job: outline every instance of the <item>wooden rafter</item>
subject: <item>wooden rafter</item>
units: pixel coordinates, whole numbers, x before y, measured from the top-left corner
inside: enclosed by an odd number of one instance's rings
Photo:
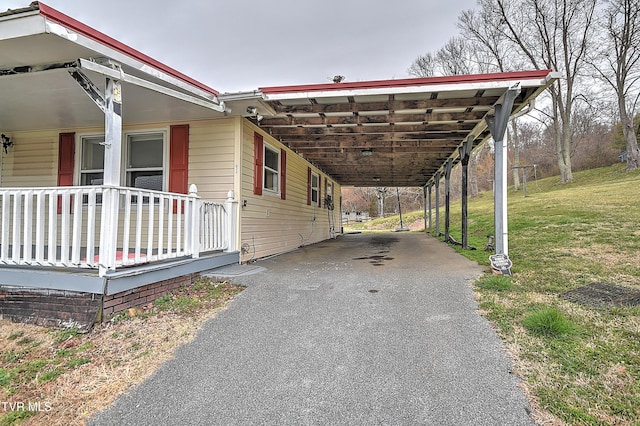
[[[472,91],[434,91],[423,93],[402,92],[383,95],[339,95],[314,98],[308,94],[295,98],[269,101],[269,106],[276,113],[265,117],[258,124],[272,136],[326,172],[343,185],[370,186],[423,186],[474,132],[473,145],[480,143],[488,134],[484,120],[499,99],[496,91],[483,90]],[[534,93],[532,89],[523,91],[516,100],[516,109]]]

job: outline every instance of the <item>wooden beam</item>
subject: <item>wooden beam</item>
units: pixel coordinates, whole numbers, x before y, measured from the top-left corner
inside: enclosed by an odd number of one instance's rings
[[[418,133],[401,133],[375,134],[376,135],[363,134],[329,134],[305,136],[306,135],[278,135],[277,139],[284,143],[293,143],[314,146],[324,144],[339,146],[361,145],[374,144],[387,145],[391,143],[413,144],[417,145],[441,142],[462,141],[468,136],[468,132]]]
[[[335,152],[336,153],[356,153],[362,156],[362,150],[370,150],[374,154],[394,152],[416,153],[417,154],[421,153],[426,154],[438,151],[453,152],[459,147],[460,143],[451,143],[447,144],[439,144],[416,146],[403,146],[399,145],[383,146],[343,146],[345,147],[320,145],[314,146],[304,146],[290,143],[289,147],[300,153],[307,155],[314,152],[321,153]]]
[[[298,135],[304,136],[317,135],[364,134],[369,135],[381,134],[386,135],[392,133],[400,137],[413,133],[420,133],[429,132],[433,133],[464,132],[465,136],[476,126],[477,122],[467,122],[465,123],[451,123],[399,125],[362,126],[340,127],[270,127],[262,125],[273,137],[278,138],[279,136]]]
[[[484,97],[441,99],[411,100],[402,101],[396,100],[392,100],[385,102],[369,102],[353,103],[345,102],[341,103],[302,105],[282,105],[279,101],[271,102],[271,106],[275,109],[277,113],[287,114],[306,113],[340,113],[359,112],[408,110],[446,108],[489,107],[493,105],[498,100],[497,96]]]
[[[272,128],[282,126],[287,126],[291,127],[300,126],[317,126],[321,125],[325,126],[348,125],[374,124],[407,123],[442,122],[455,121],[453,122],[480,121],[487,113],[486,109],[482,111],[460,112],[435,112],[415,114],[400,114],[396,113],[391,116],[387,113],[380,115],[374,115],[354,114],[347,116],[315,116],[311,117],[305,116],[298,117],[292,116],[278,116],[271,118],[264,118],[260,123],[261,127],[265,127]]]

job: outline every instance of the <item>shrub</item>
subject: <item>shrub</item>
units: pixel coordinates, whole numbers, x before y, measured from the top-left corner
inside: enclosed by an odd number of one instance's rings
[[[507,291],[513,289],[513,285],[510,277],[507,276],[489,275],[479,279],[476,283],[476,286],[482,289],[488,290],[501,291]]]
[[[523,321],[523,326],[531,333],[539,336],[556,337],[571,334],[577,329],[576,325],[568,319],[558,310],[554,308],[543,308],[530,313]]]

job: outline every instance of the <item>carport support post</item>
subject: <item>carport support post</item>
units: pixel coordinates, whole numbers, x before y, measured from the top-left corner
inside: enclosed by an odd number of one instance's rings
[[[494,180],[494,231],[496,254],[503,254],[508,257],[508,231],[507,208],[507,142],[505,138],[506,130],[511,113],[514,101],[520,90],[518,85],[512,87],[504,94],[502,103],[494,105],[495,115],[486,119],[490,131],[495,143]]]
[[[440,206],[439,199],[439,186],[441,177],[441,173],[437,172],[434,179],[435,185],[435,217],[436,237],[440,236],[440,215],[439,204]]]
[[[431,229],[432,227],[432,187],[433,183],[432,182],[428,184],[427,189],[428,193],[427,197],[428,207],[428,228]]]
[[[118,207],[119,196],[117,188],[120,182],[122,133],[122,103],[120,82],[107,77],[106,81],[105,102],[105,144],[103,185],[102,212],[99,259],[101,276],[109,269],[115,269],[117,242],[117,233]]]
[[[423,214],[424,224],[425,232],[427,229],[427,190],[426,186],[422,186],[423,198]]]
[[[470,155],[473,145],[473,139],[468,138],[460,148],[460,154],[462,169],[461,208],[462,206],[461,217],[462,245],[463,249],[469,249],[468,242],[468,168]]]
[[[447,243],[450,239],[450,181],[453,162],[452,158],[448,158],[445,168],[445,240]]]

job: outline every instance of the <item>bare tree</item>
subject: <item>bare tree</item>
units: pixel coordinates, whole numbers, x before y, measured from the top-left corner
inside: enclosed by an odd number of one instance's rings
[[[475,63],[470,54],[473,50],[463,37],[452,37],[444,46],[434,53],[427,53],[418,57],[411,65],[408,70],[408,74],[418,77],[428,77],[438,75],[458,75],[474,73],[477,69]]]
[[[637,107],[640,94],[640,9],[636,0],[607,0],[607,6],[604,13],[602,23],[603,42],[593,64],[599,78],[612,88],[615,92],[623,136],[626,142],[627,158],[627,170],[635,170],[640,168],[640,151],[638,147],[638,141],[634,127],[633,117]]]
[[[436,54],[436,58],[443,75],[459,75],[470,74],[476,70],[469,54],[470,50],[469,45],[463,37],[452,37]]]
[[[510,143],[513,151],[512,172],[514,191],[518,191],[520,188],[520,178],[519,180],[520,172],[519,168],[520,166],[520,147],[518,127],[517,119],[515,119],[510,121],[510,128],[507,129],[508,136],[508,140]]]
[[[513,44],[500,28],[502,21],[501,15],[495,13],[492,4],[493,0],[479,0],[480,10],[473,10],[463,11],[458,19],[458,26],[463,36],[473,48],[478,67],[483,72],[504,72],[522,67],[520,56],[511,54]],[[513,154],[513,161],[512,165],[516,167],[520,165],[520,146],[517,119],[511,120],[508,138]],[[517,192],[519,188],[519,170],[515,167],[512,171],[514,188]]]
[[[500,16],[495,13],[492,6],[492,0],[479,0],[478,3],[481,9],[463,11],[458,19],[458,26],[462,35],[475,53],[475,57],[478,69],[482,72],[502,72],[506,71],[510,68],[507,62],[508,54],[509,50],[512,46],[509,40],[499,28],[500,24]]]
[[[550,69],[560,72],[563,78],[550,87],[554,132],[556,139],[556,155],[562,182],[570,182],[573,178],[571,161],[572,143],[572,113],[576,99],[576,85],[586,64],[585,60],[592,37],[594,14],[596,0],[488,0],[481,3],[481,7],[493,7],[488,13],[496,13],[500,18],[498,28],[507,39],[521,51],[535,69]]]
[[[416,77],[430,77],[436,75],[436,62],[433,54],[428,52],[426,54],[418,56],[411,65],[408,70],[408,73]]]
[[[375,190],[376,195],[377,199],[378,211],[378,217],[382,218],[383,217],[384,217],[385,200],[388,195],[389,195],[389,191],[388,188],[384,187],[376,187]]]

